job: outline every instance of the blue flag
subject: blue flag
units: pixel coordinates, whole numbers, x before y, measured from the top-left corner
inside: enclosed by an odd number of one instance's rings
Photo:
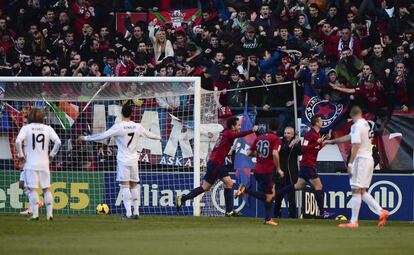
[[[338,122],[343,118],[347,110],[348,104],[348,99],[344,99],[340,101],[336,102],[331,102],[328,100],[322,99],[318,93],[314,89],[310,84],[305,84],[304,89],[304,94],[302,114],[302,123],[303,123],[309,126],[311,125],[310,121],[313,116],[317,114],[320,115],[323,123],[321,130],[321,132],[327,132],[331,129],[333,129]]]
[[[238,183],[244,185],[249,188],[250,182],[251,170],[254,166],[253,158],[246,155],[247,151],[256,138],[256,136],[254,133],[247,136],[239,138],[236,143],[236,149],[234,163],[234,167],[236,171],[236,178]],[[253,120],[251,119],[247,110],[247,99],[245,105],[244,112],[242,116],[242,124],[241,131],[252,130],[256,117],[257,112],[254,112]],[[248,207],[249,205],[249,197],[245,195],[244,199]]]
[[[246,168],[250,168],[250,169],[254,167],[254,162],[252,161],[252,157],[250,157],[246,155],[247,151],[256,138],[256,136],[254,133],[238,139],[236,143],[236,147],[234,163],[234,168],[237,169]],[[253,117],[253,122],[250,118],[249,114],[247,110],[247,103],[246,101],[244,112],[242,116],[242,120],[241,131],[244,131],[251,130],[253,127],[256,116],[256,112]]]

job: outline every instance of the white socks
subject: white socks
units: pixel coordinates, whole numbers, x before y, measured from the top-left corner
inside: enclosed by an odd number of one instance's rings
[[[30,188],[26,187],[25,186],[23,190],[25,195],[29,198],[30,193],[30,191],[31,193]]]
[[[354,195],[353,193],[351,200],[352,212],[352,216],[350,222],[353,223],[357,223],[358,221],[359,212],[361,205],[361,194],[359,194],[355,193]]]
[[[132,206],[134,207],[134,211],[133,215],[139,215],[140,196],[140,185],[138,185],[131,189],[130,189],[132,201]]]
[[[122,198],[124,206],[126,210],[126,215],[127,217],[131,217],[132,216],[131,203],[131,192],[129,186],[130,185],[120,185],[122,194]]]
[[[45,205],[46,203],[47,219],[49,219],[51,217],[53,217],[53,198],[52,194],[49,189],[49,191],[48,191],[44,193]]]
[[[30,208],[32,212],[32,218],[36,218],[39,217],[39,210],[38,206],[39,198],[38,193],[34,189],[29,192],[29,200]]]
[[[382,208],[381,207],[377,201],[367,192],[363,192],[365,193],[362,196],[362,200],[368,205],[373,208],[374,208],[375,212],[377,215],[381,215]]]

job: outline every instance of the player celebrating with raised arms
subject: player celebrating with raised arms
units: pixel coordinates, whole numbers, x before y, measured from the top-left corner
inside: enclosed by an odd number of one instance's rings
[[[213,184],[219,179],[224,183],[224,193],[226,209],[226,216],[239,216],[238,212],[233,210],[233,183],[224,164],[225,163],[225,159],[233,145],[235,139],[245,136],[257,131],[258,127],[255,125],[252,130],[244,131],[240,132],[241,126],[240,120],[236,117],[230,117],[226,123],[226,128],[221,132],[214,148],[211,153],[207,166],[207,170],[202,185],[190,191],[190,193],[185,195],[176,197],[176,207],[178,212],[180,210],[184,202],[197,196],[207,191],[209,191]]]
[[[280,138],[276,135],[278,128],[278,123],[276,119],[272,119],[269,124],[269,132],[258,136],[246,154],[252,156],[256,155],[257,160],[253,170],[255,178],[258,183],[258,191],[255,191],[250,188],[247,188],[241,184],[235,196],[237,197],[246,193],[264,202],[265,212],[265,219],[264,224],[276,226],[278,224],[271,219],[273,211],[273,201],[275,193],[274,190],[273,176],[275,167],[279,175],[283,177],[284,174],[280,167],[279,152],[281,142]]]
[[[61,144],[61,141],[53,128],[47,125],[43,124],[45,115],[43,111],[39,109],[31,109],[28,115],[28,122],[29,124],[22,127],[16,139],[16,146],[18,153],[19,161],[23,166],[25,178],[25,184],[30,190],[28,193],[30,206],[32,213],[32,217],[28,220],[39,220],[39,198],[37,190],[39,182],[44,194],[44,198],[46,206],[47,216],[47,220],[53,220],[53,197],[50,188],[50,175],[49,164],[59,149]],[[49,144],[51,140],[55,144],[49,154]],[[24,144],[24,151],[23,148],[23,142]]]
[[[303,156],[300,162],[300,168],[298,180],[295,184],[291,184],[284,187],[277,191],[276,196],[281,198],[291,191],[304,189],[307,183],[311,183],[314,188],[315,197],[320,213],[319,217],[324,218],[329,216],[328,213],[325,214],[323,202],[324,200],[324,195],[322,183],[317,172],[316,166],[318,153],[322,149],[324,140],[329,138],[331,134],[320,136],[320,130],[322,126],[322,121],[319,115],[313,115],[311,121],[312,129],[305,134],[302,146],[302,152]]]
[[[362,200],[375,210],[375,213],[379,215],[378,227],[384,226],[389,215],[388,211],[383,209],[373,197],[367,192],[373,175],[374,161],[372,155],[372,148],[370,134],[370,127],[367,121],[362,116],[362,109],[358,106],[354,106],[351,110],[350,115],[354,123],[351,127],[350,134],[336,139],[323,141],[326,144],[331,144],[344,143],[350,141],[352,145],[351,150],[351,154],[348,165],[347,170],[350,177],[350,184],[352,191],[351,205],[352,209],[352,216],[349,223],[340,224],[339,227],[344,228],[356,228],[359,226],[358,221],[359,212]]]
[[[136,123],[131,120],[132,108],[129,104],[125,104],[122,108],[122,114],[123,118],[121,122],[115,124],[105,132],[88,136],[81,136],[78,140],[85,141],[97,141],[106,139],[110,137],[114,137],[118,149],[117,152],[117,178],[116,180],[120,182],[120,187],[124,206],[126,210],[126,214],[122,219],[139,219],[140,189],[138,183],[139,183],[138,164],[138,155],[137,148],[139,137],[146,137],[152,139],[161,140],[160,136],[152,133],[144,128],[140,124]],[[132,214],[132,206],[135,208]]]

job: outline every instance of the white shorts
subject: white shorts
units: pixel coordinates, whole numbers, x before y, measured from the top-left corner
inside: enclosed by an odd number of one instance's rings
[[[374,162],[373,159],[359,157],[355,159],[355,160],[352,167],[352,176],[350,179],[350,183],[351,189],[365,188],[369,188],[372,179],[373,173]]]
[[[136,165],[127,165],[121,162],[118,162],[117,165],[117,174],[116,181],[126,181],[139,182],[138,167],[138,163],[137,161]]]
[[[21,181],[25,182],[25,170],[24,170],[20,172],[20,176],[19,181]]]
[[[28,187],[34,189],[39,188],[39,184],[40,184],[40,188],[44,189],[50,187],[50,172],[48,171],[27,170],[26,170],[25,171],[25,187]]]

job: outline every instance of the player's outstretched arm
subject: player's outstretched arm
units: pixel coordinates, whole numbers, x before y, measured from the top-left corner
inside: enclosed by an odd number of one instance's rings
[[[85,136],[81,136],[80,135],[79,140],[84,141],[96,141],[103,140],[116,135],[119,131],[118,125],[116,124],[111,127],[111,128],[104,132],[92,135]]]
[[[238,132],[235,131],[229,132],[229,138],[236,138],[243,137],[247,135],[251,134],[257,131],[258,130],[258,126],[256,125],[251,129],[253,130],[250,130]]]
[[[336,144],[348,142],[351,140],[351,136],[349,134],[335,139],[330,140],[326,140],[322,143],[325,145],[326,144]]]
[[[140,130],[143,135],[148,138],[156,140],[160,140],[160,141],[162,140],[161,136],[155,134],[141,126]]]

